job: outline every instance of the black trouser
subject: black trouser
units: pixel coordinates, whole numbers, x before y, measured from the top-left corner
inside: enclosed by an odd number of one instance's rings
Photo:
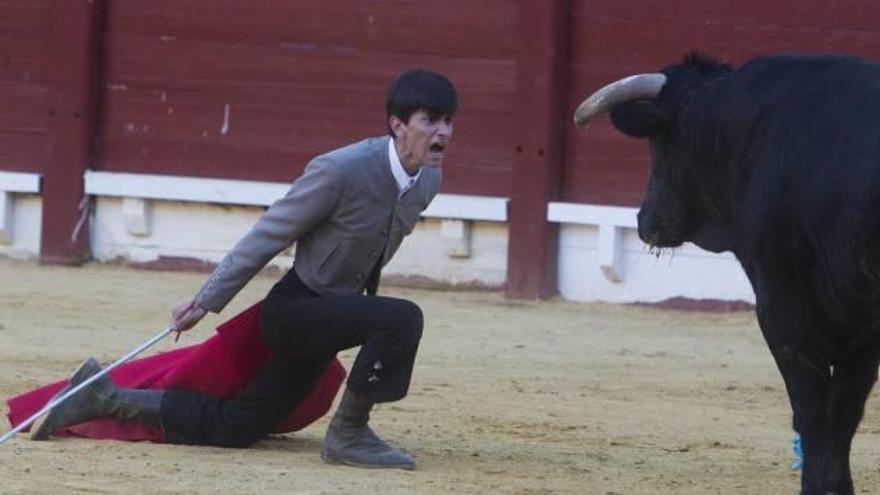
[[[347,386],[354,393],[365,396],[373,402],[387,402],[401,399],[406,395],[422,330],[423,320],[420,308],[410,301],[386,297],[358,295],[336,296],[320,296],[305,286],[292,268],[272,289],[263,304],[261,331],[270,352],[267,362],[241,394],[226,400],[189,391],[173,389],[165,393],[160,412],[166,439],[170,443],[201,444],[236,447],[248,446],[269,434],[306,398],[327,366],[340,350],[362,346],[349,374]]]

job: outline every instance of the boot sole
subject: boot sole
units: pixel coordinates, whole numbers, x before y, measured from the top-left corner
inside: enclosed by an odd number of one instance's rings
[[[384,465],[370,464],[365,464],[353,462],[340,458],[334,456],[321,449],[320,455],[321,459],[328,464],[337,465],[342,465],[360,468],[371,469],[392,469],[415,470],[415,464],[388,464]]]
[[[93,358],[89,358],[81,364],[79,368],[70,376],[69,383],[57,392],[47,403],[48,404],[88,378],[101,370],[99,363]],[[32,427],[32,431],[30,437],[31,440],[40,441],[47,440],[51,435],[54,429],[55,408],[36,422]]]

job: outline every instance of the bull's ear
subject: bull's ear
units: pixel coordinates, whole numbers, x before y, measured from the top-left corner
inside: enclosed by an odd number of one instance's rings
[[[610,113],[611,121],[616,128],[627,135],[638,138],[650,137],[658,133],[661,128],[669,124],[673,117],[670,111],[661,105],[649,100],[632,101],[619,104],[613,107]]]

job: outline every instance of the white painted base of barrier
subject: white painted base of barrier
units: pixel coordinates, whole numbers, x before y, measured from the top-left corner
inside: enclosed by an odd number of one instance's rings
[[[0,256],[21,259],[35,259],[39,257],[41,237],[42,209],[42,200],[40,196],[35,194],[11,194],[7,197],[11,198],[9,209],[11,216],[5,230],[5,235],[8,242],[0,244]]]
[[[565,203],[551,203],[548,209],[548,220],[562,224],[560,228],[558,263],[558,286],[561,296],[569,300],[586,302],[599,301],[623,303],[641,302],[654,303],[675,298],[754,302],[754,293],[737,260],[731,253],[714,254],[687,243],[680,248],[663,250],[656,254],[649,252],[647,247],[638,237],[636,229],[636,209]]]
[[[252,206],[235,206],[176,201],[153,201],[150,216],[149,235],[141,235],[130,230],[123,198],[111,197],[96,198],[92,229],[92,254],[97,261],[122,261],[138,263],[150,263],[165,258],[179,258],[217,263],[251,227],[263,212],[263,208]],[[459,285],[502,288],[506,274],[507,228],[505,224],[490,222],[473,222],[470,240],[470,257],[450,257],[443,247],[441,219],[423,219],[404,242],[392,261],[383,271],[383,277],[415,278],[419,283],[431,281],[439,285]],[[290,252],[284,252],[268,264],[286,271],[294,260]]]
[[[156,261],[163,257],[189,259],[216,264],[248,230],[263,212],[263,208],[242,206],[221,206],[202,203],[168,201],[154,202],[150,216],[150,234],[145,236],[131,231],[124,198],[99,197],[95,200],[91,233],[92,257],[99,261],[127,261],[137,263],[147,263]],[[284,262],[283,257],[275,263]]]
[[[506,224],[491,222],[465,222],[471,224],[469,232],[469,256],[458,256],[448,251],[455,242],[445,237],[443,221],[438,219],[425,219],[417,225],[414,231],[403,243],[393,259],[383,270],[383,277],[397,276],[407,278],[414,278],[424,282],[435,281],[455,286],[492,288],[503,289],[506,280],[507,266],[507,247],[508,229]]]
[[[88,171],[84,175],[86,193],[97,197],[122,198],[121,215],[128,234],[143,238],[141,242],[128,243],[131,247],[150,242],[163,242],[152,238],[153,208],[155,204],[174,202],[259,207],[267,207],[286,193],[291,185],[281,183],[140,174]],[[473,253],[473,222],[506,222],[508,217],[508,198],[447,194],[438,194],[421,216],[425,218],[443,219],[443,227],[439,235],[446,255],[452,258],[470,258]],[[107,244],[97,248],[98,256],[107,256],[105,249]],[[139,247],[136,252],[143,253]]]
[[[264,208],[287,190],[286,184],[91,172],[86,174],[86,192],[95,196],[91,229],[93,257],[99,261],[153,262],[168,256],[217,263],[262,214]],[[688,244],[678,249],[663,251],[659,257],[650,253],[635,233],[635,209],[566,203],[550,203],[547,219],[560,224],[558,263],[558,289],[563,298],[575,301],[658,302],[672,298],[707,299],[754,302],[753,293],[735,258],[729,254],[712,254]],[[503,288],[507,269],[507,199],[439,194],[413,233],[383,272],[384,276],[412,278],[421,282]],[[38,175],[0,173],[0,235],[7,243],[0,243],[0,255],[18,258],[38,258],[42,217]],[[287,250],[269,264],[284,269],[289,267],[295,254]]]
[[[22,258],[36,257],[39,252],[39,230],[41,215],[37,214],[38,220],[33,224],[34,211],[31,207],[33,200],[40,191],[41,185],[41,175],[30,173],[0,171],[0,254]],[[33,235],[33,225],[37,226],[35,239]]]

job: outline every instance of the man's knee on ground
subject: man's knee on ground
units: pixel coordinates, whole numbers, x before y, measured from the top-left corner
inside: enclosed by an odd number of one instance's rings
[[[421,308],[411,301],[401,299],[397,303],[395,309],[395,313],[397,324],[397,332],[400,339],[410,342],[414,344],[418,343],[422,335],[424,320],[423,314]]]

